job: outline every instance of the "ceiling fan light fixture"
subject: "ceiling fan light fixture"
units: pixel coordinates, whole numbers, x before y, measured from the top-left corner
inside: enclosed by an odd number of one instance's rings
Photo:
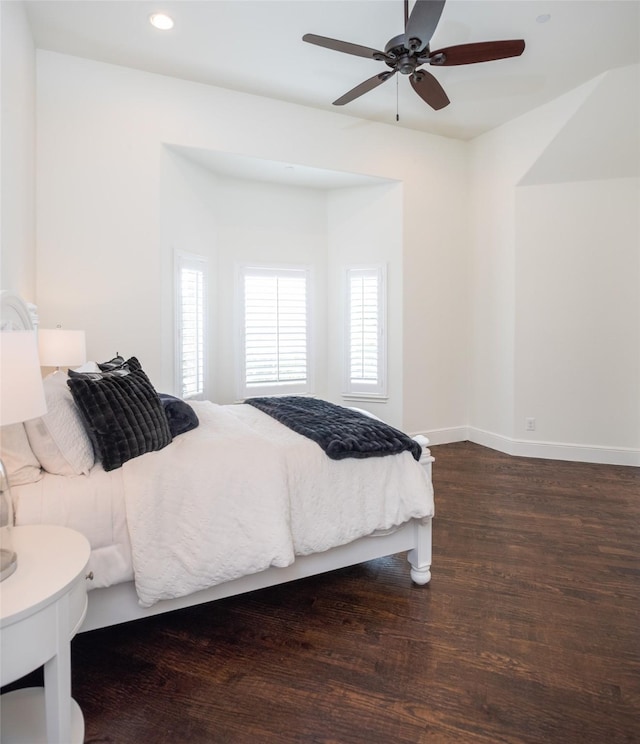
[[[157,29],[162,30],[169,30],[173,28],[174,22],[172,18],[168,15],[164,13],[158,12],[150,15],[149,20],[151,24]]]

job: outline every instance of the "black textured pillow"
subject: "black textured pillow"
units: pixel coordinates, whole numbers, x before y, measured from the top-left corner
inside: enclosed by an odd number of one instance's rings
[[[167,417],[172,438],[196,428],[199,424],[199,420],[193,408],[185,401],[169,394],[159,393],[159,397]]]
[[[105,471],[116,469],[128,460],[148,452],[159,450],[168,445],[172,440],[167,418],[157,393],[136,358],[132,358],[125,364],[129,367],[124,374],[122,368],[112,372],[80,374],[70,377],[67,383],[82,415],[85,426],[96,450],[96,457],[101,461]]]

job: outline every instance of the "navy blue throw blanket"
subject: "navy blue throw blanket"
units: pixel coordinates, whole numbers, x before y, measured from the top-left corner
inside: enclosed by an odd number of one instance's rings
[[[318,399],[299,396],[248,398],[245,402],[268,414],[294,431],[313,440],[333,459],[378,457],[410,451],[416,460],[420,459],[422,452],[421,446],[407,435],[383,422],[356,411]]]

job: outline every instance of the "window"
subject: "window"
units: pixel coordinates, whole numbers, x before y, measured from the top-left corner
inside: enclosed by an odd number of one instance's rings
[[[185,399],[204,395],[205,359],[205,288],[206,258],[181,252],[176,254],[176,337],[177,341],[176,366],[177,389],[180,396]]]
[[[381,397],[386,396],[386,331],[385,327],[386,313],[386,270],[384,266],[351,267],[346,270],[346,285],[347,291],[346,312],[345,395]]]
[[[240,334],[240,396],[310,392],[310,339],[309,300],[310,270],[305,268],[286,268],[242,266],[240,270],[241,315]]]

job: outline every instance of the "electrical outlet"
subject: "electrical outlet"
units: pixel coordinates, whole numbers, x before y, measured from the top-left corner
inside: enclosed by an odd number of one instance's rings
[[[536,422],[535,418],[530,417],[525,419],[525,427],[526,431],[535,431],[536,427]]]

